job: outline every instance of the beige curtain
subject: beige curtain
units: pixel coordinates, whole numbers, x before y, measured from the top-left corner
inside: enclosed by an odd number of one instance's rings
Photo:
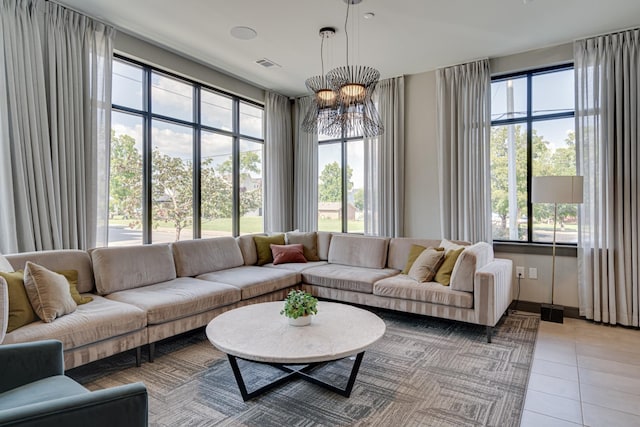
[[[109,121],[111,86],[112,29],[54,3],[35,0],[8,0],[1,3],[0,100],[0,175],[0,250],[7,253],[49,249],[72,248],[86,249],[105,242],[107,213]]]
[[[316,133],[308,133],[300,128],[313,98],[309,96],[295,99],[294,152],[294,228],[303,231],[316,231],[318,226],[318,138]]]
[[[293,181],[293,152],[291,132],[291,108],[289,99],[284,96],[267,91],[265,106],[265,123],[266,127],[265,140],[265,169],[264,200],[264,224],[266,232],[278,232],[291,230],[292,225]]]
[[[365,138],[364,143],[365,188],[364,195],[365,227],[365,234],[392,237],[400,237],[404,235],[404,76],[379,81],[374,93],[374,101],[377,106],[384,129],[383,135],[371,138]]]
[[[584,176],[584,202],[579,209],[580,228],[578,253],[580,298],[580,314],[594,321],[638,327],[640,316],[640,185],[640,148],[640,29],[627,31],[576,41],[574,45],[576,100],[576,137],[578,157],[578,174]]]
[[[436,79],[438,108],[437,115],[437,134],[439,154],[441,225],[443,237],[474,242],[483,241],[492,242],[491,219],[490,164],[490,78],[489,60],[478,61],[437,70]]]

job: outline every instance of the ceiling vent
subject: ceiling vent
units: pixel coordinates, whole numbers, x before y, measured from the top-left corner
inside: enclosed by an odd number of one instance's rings
[[[255,62],[260,65],[266,68],[277,67],[281,67],[280,65],[266,58],[261,58],[263,59],[256,60]]]

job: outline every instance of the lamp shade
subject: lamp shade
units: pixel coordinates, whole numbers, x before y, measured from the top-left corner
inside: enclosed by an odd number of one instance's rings
[[[532,192],[531,197],[532,203],[557,203],[578,204],[583,202],[583,176],[536,176],[532,178]]]

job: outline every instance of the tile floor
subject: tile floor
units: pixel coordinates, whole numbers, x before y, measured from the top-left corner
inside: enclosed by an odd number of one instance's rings
[[[541,322],[528,387],[521,427],[589,426],[593,427],[640,426],[640,331],[631,329],[595,324],[584,320],[565,318],[563,324]]]

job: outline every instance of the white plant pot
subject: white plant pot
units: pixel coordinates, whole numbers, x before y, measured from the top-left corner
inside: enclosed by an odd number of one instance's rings
[[[295,326],[306,326],[310,324],[311,322],[311,315],[305,315],[307,316],[302,316],[295,319],[291,318],[287,318],[290,325]]]

